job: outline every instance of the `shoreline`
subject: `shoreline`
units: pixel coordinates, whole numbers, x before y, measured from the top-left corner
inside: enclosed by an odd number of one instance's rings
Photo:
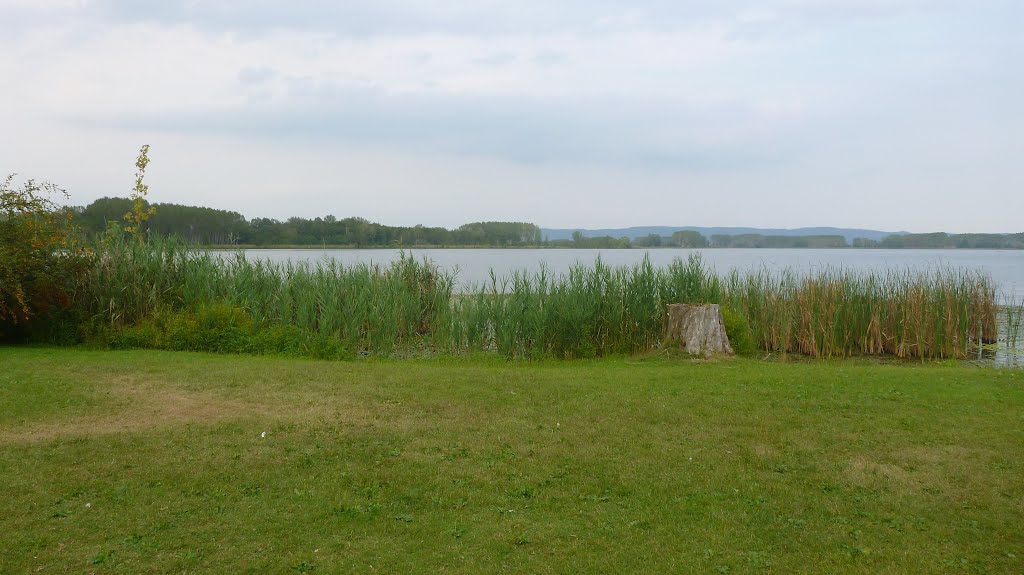
[[[966,248],[944,247],[796,247],[685,247],[664,246],[638,247],[589,247],[524,245],[526,246],[499,246],[471,245],[467,246],[437,245],[360,246],[356,245],[295,245],[291,244],[277,245],[257,245],[194,245],[198,249],[213,251],[262,250],[448,250],[569,250],[666,251],[677,250],[681,251],[708,250],[750,250],[767,251],[771,250],[808,251],[838,250],[845,251],[952,251],[961,252],[982,251],[1015,252],[1024,251],[1024,248]]]

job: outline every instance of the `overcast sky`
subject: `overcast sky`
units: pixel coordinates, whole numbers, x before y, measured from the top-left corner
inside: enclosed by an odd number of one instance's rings
[[[364,2],[317,0],[0,0],[0,172],[53,181],[70,191],[74,205],[130,192],[138,147],[151,144],[150,199],[235,210],[249,217],[360,216],[387,224],[456,226],[478,220],[521,220],[547,227],[617,227],[651,225],[794,227],[823,225],[916,231],[1024,232],[1024,3],[1017,0],[566,0],[377,0]]]

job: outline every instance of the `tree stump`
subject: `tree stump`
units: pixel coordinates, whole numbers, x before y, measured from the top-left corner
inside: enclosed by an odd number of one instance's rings
[[[668,323],[666,336],[671,341],[679,341],[681,348],[693,355],[703,354],[707,359],[716,353],[730,355],[734,353],[726,333],[719,305],[715,304],[700,305],[678,304],[669,304],[667,308]]]

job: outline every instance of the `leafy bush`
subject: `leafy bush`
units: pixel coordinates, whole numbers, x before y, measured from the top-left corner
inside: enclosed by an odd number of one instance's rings
[[[20,187],[13,187],[14,176],[10,175],[0,185],[0,339],[23,337],[39,324],[70,308],[77,279],[88,265],[88,253],[76,244],[76,235],[70,220],[70,213],[58,208],[50,197],[67,193],[51,184],[28,180]]]
[[[754,342],[753,333],[746,317],[740,313],[727,306],[721,306],[720,308],[726,332],[733,350],[737,355],[744,356],[753,356],[756,352],[756,347]]]
[[[273,326],[256,324],[244,309],[224,304],[210,304],[193,311],[189,310],[175,311],[163,309],[133,325],[113,332],[107,343],[113,348],[144,348],[180,351],[197,351],[227,353],[267,354],[312,357],[330,359],[342,359],[351,355],[340,340],[293,326]]]

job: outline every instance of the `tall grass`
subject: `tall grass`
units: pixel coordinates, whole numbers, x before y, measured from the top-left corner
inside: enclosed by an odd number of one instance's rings
[[[427,263],[405,255],[386,267],[370,264],[342,265],[330,259],[314,265],[246,260],[240,253],[230,259],[183,247],[181,243],[168,239],[154,239],[143,243],[116,239],[105,242],[77,296],[80,305],[87,309],[92,325],[115,329],[133,325],[158,312],[198,309],[210,305],[225,305],[243,311],[258,327],[291,326],[336,339],[352,350],[387,353],[399,347],[426,338],[446,338],[454,277]]]
[[[662,345],[665,337],[665,308],[668,303],[720,303],[743,328],[752,345],[766,353],[796,353],[819,357],[882,355],[913,358],[966,357],[976,346],[996,339],[996,303],[994,283],[987,275],[963,269],[903,270],[864,273],[832,268],[808,274],[764,270],[718,276],[706,267],[698,253],[658,269],[647,259],[630,267],[612,267],[600,260],[591,265],[576,264],[564,275],[545,269],[496,277],[466,292],[455,293],[455,276],[405,254],[389,266],[362,264],[347,266],[330,259],[313,264],[249,261],[240,254],[227,258],[185,248],[174,240],[156,239],[143,243],[109,238],[101,247],[94,266],[76,297],[94,325],[116,331],[168,310],[189,311],[217,304],[241,311],[256,328],[285,326],[332,339],[353,352],[385,354],[416,347],[447,354],[486,349],[510,357],[585,357],[642,352]]]
[[[456,348],[493,349],[508,357],[587,357],[643,351],[659,346],[663,338],[665,305],[670,302],[688,302],[717,301],[721,294],[719,280],[704,267],[699,257],[691,257],[687,262],[677,261],[663,269],[655,268],[647,258],[632,267],[611,267],[599,259],[591,266],[576,264],[564,275],[554,276],[545,267],[534,273],[517,271],[503,281],[491,276],[491,281],[457,300],[455,324],[465,326],[464,330],[454,330]]]
[[[855,355],[886,355],[927,358],[965,357],[978,344],[994,341],[996,336],[996,312],[994,283],[987,275],[964,269],[937,268],[932,270],[896,270],[856,272],[838,269],[826,269],[807,276],[786,272],[777,274],[766,271],[730,275],[727,289],[730,305],[747,316],[760,347],[769,352],[788,353],[793,352],[818,357],[847,357]]]

